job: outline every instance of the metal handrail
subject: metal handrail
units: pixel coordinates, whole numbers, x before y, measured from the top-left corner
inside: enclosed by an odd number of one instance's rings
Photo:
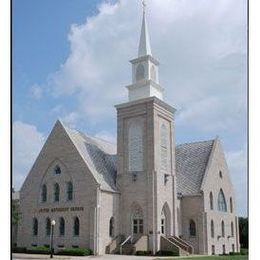
[[[122,248],[125,243],[126,245],[126,241],[127,243],[131,238],[131,235],[129,236],[125,239],[125,241],[123,241],[120,245],[120,255],[122,255]]]

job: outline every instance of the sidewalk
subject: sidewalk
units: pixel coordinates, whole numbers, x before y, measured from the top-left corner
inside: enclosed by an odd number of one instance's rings
[[[106,260],[151,260],[155,260],[159,258],[157,257],[142,256],[126,255],[112,255],[108,254],[110,255],[96,256],[77,256],[79,257],[73,256],[58,256],[54,255],[53,259],[66,260],[80,260],[78,259],[85,260],[89,259]],[[21,259],[25,260],[36,259],[50,259],[50,257],[49,255],[29,254],[23,254],[13,253],[12,255],[12,259],[15,260]]]

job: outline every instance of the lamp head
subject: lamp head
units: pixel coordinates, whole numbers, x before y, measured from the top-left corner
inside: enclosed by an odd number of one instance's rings
[[[55,220],[52,220],[51,223],[52,226],[55,226],[56,223]]]

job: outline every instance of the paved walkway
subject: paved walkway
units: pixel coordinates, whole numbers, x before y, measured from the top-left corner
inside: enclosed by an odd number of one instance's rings
[[[55,255],[53,259],[64,260],[80,260],[78,259],[85,260],[95,259],[100,260],[155,260],[159,258],[155,257],[142,256],[122,255],[112,255],[108,254],[110,255],[98,256],[87,256],[83,257],[61,256],[57,256]],[[50,259],[50,256],[48,255],[44,255],[24,254],[19,254],[15,253],[13,254],[12,255],[12,259],[15,260],[21,259],[25,260],[36,259]]]

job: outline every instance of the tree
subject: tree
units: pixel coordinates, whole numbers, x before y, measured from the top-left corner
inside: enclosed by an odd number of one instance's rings
[[[239,217],[239,227],[240,243],[242,248],[248,248],[248,218]]]

